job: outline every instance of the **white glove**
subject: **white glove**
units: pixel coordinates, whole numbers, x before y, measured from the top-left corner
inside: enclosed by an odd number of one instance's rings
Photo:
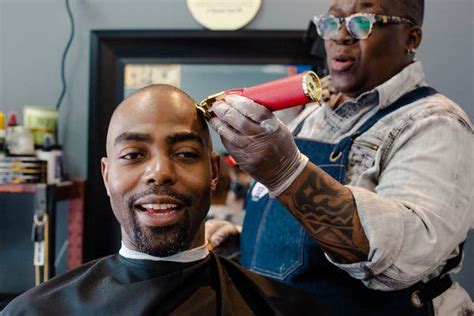
[[[218,247],[221,244],[228,238],[233,235],[239,235],[242,230],[242,226],[238,225],[235,225],[230,222],[222,220],[209,220],[205,222],[205,240],[214,248]]]
[[[256,180],[266,186],[272,196],[278,196],[288,188],[302,171],[308,162],[308,158],[300,153],[289,130],[271,111],[249,99],[238,95],[227,95],[223,101],[216,101],[210,109],[217,115],[210,120],[210,124],[221,137],[224,146],[240,167]]]

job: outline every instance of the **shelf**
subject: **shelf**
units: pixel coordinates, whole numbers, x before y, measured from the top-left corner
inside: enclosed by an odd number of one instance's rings
[[[51,185],[47,185],[48,189],[51,193],[47,195],[50,200],[47,204],[49,209],[48,213],[55,213],[56,209],[55,204],[59,201],[68,201],[68,238],[67,261],[68,270],[83,264],[83,244],[84,218],[84,192],[86,180],[74,180]],[[0,184],[0,194],[14,194],[25,193],[36,194],[37,190],[38,184]],[[51,231],[51,240],[54,240],[55,231]],[[53,262],[53,257],[49,259]]]
[[[55,200],[58,201],[71,199],[78,198],[82,198],[85,184],[85,180],[75,180],[73,181],[61,182],[61,183],[54,185],[56,189],[56,196]],[[0,193],[36,193],[37,184],[0,184]]]

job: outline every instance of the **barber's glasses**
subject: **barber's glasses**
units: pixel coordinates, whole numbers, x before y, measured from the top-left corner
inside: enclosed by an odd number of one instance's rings
[[[345,17],[338,17],[331,15],[316,16],[313,18],[313,22],[316,26],[319,35],[326,40],[335,38],[340,30],[340,29],[343,24],[348,32],[353,38],[362,40],[368,38],[372,31],[374,24],[378,25],[401,24],[406,24],[415,25],[412,21],[406,18],[394,16],[380,15],[365,13],[358,13]]]

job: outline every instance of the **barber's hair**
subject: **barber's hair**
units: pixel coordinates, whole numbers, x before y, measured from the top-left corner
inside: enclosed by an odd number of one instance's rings
[[[401,15],[410,18],[416,25],[421,26],[422,26],[424,17],[424,0],[387,0],[390,1],[397,1]]]

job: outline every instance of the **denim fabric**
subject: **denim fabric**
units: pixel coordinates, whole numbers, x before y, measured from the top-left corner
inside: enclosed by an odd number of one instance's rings
[[[426,281],[439,274],[446,260],[457,255],[459,244],[466,239],[469,229],[474,227],[474,136],[472,123],[459,106],[441,94],[436,95],[414,102],[382,119],[368,131],[358,138],[351,149],[345,183],[353,193],[361,221],[369,241],[370,249],[368,261],[348,265],[334,264],[373,289],[389,291],[407,287],[421,280]],[[417,87],[426,85],[421,63],[415,62],[377,88],[341,105],[335,110],[326,105],[319,108],[309,105],[289,127],[294,128],[304,119],[304,124],[298,136],[329,143],[336,143],[353,132],[366,120],[379,110],[385,108],[405,93]],[[472,312],[473,305],[469,295],[455,282],[452,287],[434,300],[436,315],[452,315]]]
[[[264,275],[304,288],[310,292],[314,292],[314,284],[301,278],[301,274],[320,269],[324,266],[330,265],[319,247],[298,221],[278,200],[269,197],[267,189],[261,183],[255,183],[249,192],[241,240],[241,264],[245,267]],[[336,179],[341,181],[344,177],[345,169],[342,163],[346,157],[342,155],[338,161],[330,162],[329,157],[334,147],[334,144],[319,144],[310,140],[296,139],[296,143],[301,152],[309,158],[313,163],[317,163]],[[343,154],[347,155],[348,150]]]
[[[432,315],[432,302],[427,302],[423,308],[416,308],[410,303],[411,295],[416,289],[409,288],[403,290],[387,292],[369,289],[358,280],[350,276],[329,262],[321,249],[300,223],[293,217],[279,201],[269,196],[266,188],[257,182],[251,189],[247,202],[245,222],[241,237],[241,265],[261,274],[281,281],[303,289],[312,294],[324,304],[331,315],[344,315],[353,316],[373,314],[414,316],[421,316]],[[302,154],[306,155],[311,161],[321,167],[338,181],[343,182],[347,163],[347,158],[351,145],[345,140],[338,144],[331,144],[321,143],[306,139],[296,138],[296,143]],[[343,144],[346,144],[341,155],[335,162],[331,159],[333,152]],[[373,121],[369,120],[358,132],[370,127]]]

